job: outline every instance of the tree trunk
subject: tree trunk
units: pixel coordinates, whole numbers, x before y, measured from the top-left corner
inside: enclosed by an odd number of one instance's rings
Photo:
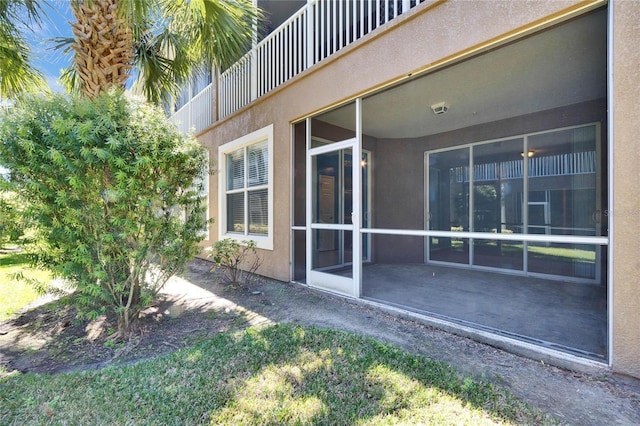
[[[131,29],[128,23],[122,17],[118,16],[117,7],[118,0],[93,0],[72,3],[73,12],[77,22],[71,24],[75,40],[72,46],[75,52],[74,59],[77,73],[83,93],[88,97],[93,98],[114,86],[124,89],[126,82],[129,78],[134,54]]]
[[[117,313],[117,323],[119,338],[123,340],[128,340],[130,336],[131,330],[131,322],[129,317],[130,313],[128,308],[124,307],[122,310]]]
[[[142,308],[141,299],[141,287],[138,281],[134,279],[131,285],[132,285],[131,294],[127,291],[123,292],[119,310],[117,314],[117,321],[118,331],[122,339],[127,340],[130,336],[134,326],[135,326]]]

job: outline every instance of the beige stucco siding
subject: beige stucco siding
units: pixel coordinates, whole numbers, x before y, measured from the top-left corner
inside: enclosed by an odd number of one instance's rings
[[[640,9],[635,1],[615,1],[613,5],[613,143],[613,172],[614,176],[613,209],[613,221],[614,231],[612,236],[613,248],[613,367],[616,371],[640,377],[640,240],[638,233],[640,218],[640,142],[638,138],[640,127],[640,52],[637,47],[640,36]]]
[[[487,43],[511,37],[516,33],[533,31],[532,25],[550,16],[557,16],[577,8],[575,1],[529,2],[498,2],[435,1],[427,2],[388,24],[387,28],[370,34],[295,78],[288,83],[233,115],[215,124],[199,136],[199,140],[210,149],[213,159],[217,161],[218,145],[229,142],[270,124],[274,124],[274,251],[264,251],[263,274],[282,280],[290,280],[290,231],[291,151],[290,124],[297,119],[425,69],[446,63],[454,57],[467,55],[474,51],[487,48]],[[214,177],[211,187],[211,212],[217,216],[217,181]],[[213,225],[211,240],[217,239],[217,224]]]
[[[291,123],[328,107],[369,92],[415,73],[438,69],[457,60],[513,40],[603,4],[602,2],[554,1],[485,2],[453,1],[425,3],[378,31],[372,33],[231,116],[215,124],[199,136],[199,140],[210,149],[212,157],[216,160],[219,145],[229,142],[270,124],[274,125],[274,250],[262,252],[265,261],[261,273],[285,281],[290,281]],[[640,190],[637,183],[640,179],[638,131],[640,127],[640,110],[637,105],[640,98],[640,51],[636,48],[640,35],[640,10],[634,1],[617,1],[613,3],[614,58],[613,105],[614,161],[613,217],[615,222],[611,248],[614,254],[612,287],[613,291],[613,354],[611,362],[615,371],[640,377],[640,241],[636,231],[640,217]],[[211,213],[217,217],[217,176],[211,183]],[[211,237],[217,239],[217,222],[212,228]]]

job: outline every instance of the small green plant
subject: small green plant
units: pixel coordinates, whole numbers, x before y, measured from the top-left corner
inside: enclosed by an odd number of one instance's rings
[[[215,264],[213,270],[219,270],[224,274],[225,280],[228,284],[248,284],[256,274],[261,265],[262,260],[258,254],[256,241],[250,240],[240,241],[233,239],[227,238],[218,241],[208,248],[208,257],[212,259]]]
[[[117,342],[114,340],[107,340],[103,343],[103,347],[108,348],[113,348],[117,346]]]

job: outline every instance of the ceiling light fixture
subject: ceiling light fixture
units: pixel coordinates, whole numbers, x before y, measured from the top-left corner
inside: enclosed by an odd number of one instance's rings
[[[449,107],[445,102],[440,102],[435,104],[431,105],[431,108],[434,114],[439,115],[446,113],[448,111]]]

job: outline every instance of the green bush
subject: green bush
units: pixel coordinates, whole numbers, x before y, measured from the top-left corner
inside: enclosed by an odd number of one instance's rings
[[[109,310],[115,311],[121,335],[126,338],[141,310],[148,305],[170,276],[181,270],[198,251],[206,223],[200,185],[193,183],[205,168],[205,151],[195,140],[186,138],[169,122],[161,111],[145,103],[127,98],[124,94],[115,91],[92,100],[54,95],[23,100],[0,117],[0,164],[9,169],[12,183],[16,185],[29,204],[25,214],[34,219],[42,230],[44,243],[36,257],[57,276],[67,279],[77,287],[74,299],[82,315],[95,317]]]
[[[221,270],[228,284],[248,284],[251,278],[255,276],[261,264],[261,259],[257,252],[257,246],[255,240],[240,241],[233,239],[227,238],[215,242],[211,247],[207,248],[208,253],[208,257],[212,259],[216,266],[213,268]]]

